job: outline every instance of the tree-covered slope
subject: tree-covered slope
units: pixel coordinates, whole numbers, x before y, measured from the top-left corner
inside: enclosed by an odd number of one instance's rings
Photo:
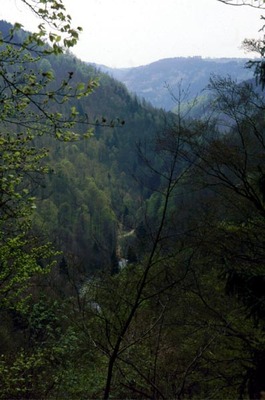
[[[54,35],[52,51],[46,44],[42,24],[35,36],[24,36],[19,26],[7,28],[0,50],[0,295],[0,399],[108,399],[112,398],[153,399],[262,399],[264,394],[265,342],[265,245],[265,181],[264,92],[255,90],[249,82],[238,84],[228,77],[211,79],[211,100],[206,118],[201,118],[200,103],[194,119],[186,102],[183,106],[180,91],[174,115],[157,110],[129,94],[124,85],[60,50],[60,37]],[[77,38],[77,31],[70,29],[61,0],[32,0],[34,10],[56,27],[57,22]],[[117,266],[118,257],[129,258]],[[265,82],[261,62],[260,81]]]
[[[69,138],[62,136],[49,136],[38,138],[35,144],[49,150],[49,174],[44,178],[40,188],[33,192],[37,199],[34,217],[34,226],[37,231],[54,242],[55,246],[65,254],[70,253],[77,255],[86,266],[87,271],[112,265],[116,259],[118,227],[130,230],[135,228],[137,211],[150,190],[137,182],[142,166],[137,150],[139,142],[150,141],[163,126],[168,118],[165,113],[150,106],[144,105],[135,96],[131,96],[123,84],[92,67],[87,65],[69,54],[42,58],[39,67],[53,74],[58,82],[67,76],[73,86],[81,82],[97,82],[97,87],[88,97],[71,99],[66,103],[60,99],[51,106],[51,111],[71,115],[77,122]]]
[[[108,72],[110,75],[124,83],[129,90],[152,104],[153,106],[167,110],[171,110],[175,105],[170,93],[177,96],[179,83],[182,82],[182,88],[189,91],[191,99],[197,96],[207,85],[212,74],[219,75],[224,77],[228,75],[239,82],[248,79],[253,76],[253,72],[245,68],[248,59],[236,59],[230,58],[204,59],[200,57],[191,57],[187,58],[181,57],[160,60],[147,65],[131,68],[109,68],[104,66],[100,66],[101,70]]]

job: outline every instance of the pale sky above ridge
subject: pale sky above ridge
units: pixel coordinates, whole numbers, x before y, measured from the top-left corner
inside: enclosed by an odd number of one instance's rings
[[[196,56],[209,57],[251,57],[241,49],[241,42],[246,38],[260,37],[259,29],[263,26],[260,17],[262,11],[248,7],[239,7],[227,6],[215,0],[63,0],[68,12],[72,17],[73,27],[82,26],[83,30],[78,44],[72,51],[76,56],[84,61],[94,62],[112,67],[131,67],[148,64],[163,58]],[[27,30],[32,30],[40,23],[25,7],[20,0],[1,0],[0,18],[12,23],[21,22]]]

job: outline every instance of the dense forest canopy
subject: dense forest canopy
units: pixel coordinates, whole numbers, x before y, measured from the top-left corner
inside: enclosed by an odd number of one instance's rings
[[[265,342],[265,253],[265,206],[264,69],[263,58],[255,60],[252,66],[257,79],[237,83],[229,76],[212,76],[207,85],[207,100],[199,110],[180,83],[174,95],[174,113],[165,112],[132,95],[122,83],[74,57],[69,50],[77,41],[81,28],[74,28],[61,0],[22,0],[41,20],[38,32],[29,33],[4,21],[0,22],[0,276],[0,399],[52,399],[65,398],[200,399],[204,398],[259,399],[264,398]],[[263,57],[264,42],[256,46]],[[255,46],[255,41],[246,41],[246,46]]]

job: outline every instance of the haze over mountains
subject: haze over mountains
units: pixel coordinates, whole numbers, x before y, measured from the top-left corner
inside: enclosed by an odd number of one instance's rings
[[[179,57],[173,58],[163,59],[147,65],[130,68],[111,68],[101,65],[96,66],[102,71],[106,72],[111,76],[125,84],[129,91],[134,93],[141,98],[143,98],[157,108],[162,108],[168,111],[173,109],[175,104],[170,93],[177,95],[180,82],[182,90],[188,90],[190,99],[200,94],[202,90],[206,87],[212,75],[225,76],[229,76],[239,82],[253,78],[253,70],[246,67],[249,58],[228,58],[204,59],[200,57]]]

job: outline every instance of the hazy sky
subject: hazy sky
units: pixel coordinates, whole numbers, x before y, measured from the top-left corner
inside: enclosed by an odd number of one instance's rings
[[[72,51],[79,58],[85,61],[93,62],[114,67],[120,67],[144,65],[162,58],[199,55],[203,57],[249,57],[240,47],[244,38],[260,37],[258,32],[262,25],[260,17],[262,11],[248,7],[239,7],[227,6],[215,0],[63,0],[68,12],[72,17],[74,27],[81,25],[84,29],[79,43]],[[0,18],[11,22],[20,21],[26,29],[31,30],[40,22],[35,20],[32,13],[25,11],[25,7],[20,0],[1,0]]]

